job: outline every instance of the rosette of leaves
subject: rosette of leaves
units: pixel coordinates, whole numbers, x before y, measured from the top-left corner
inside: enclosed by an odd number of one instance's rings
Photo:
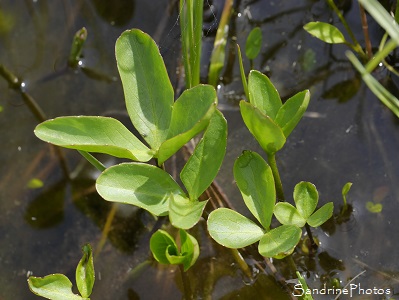
[[[296,94],[290,98],[283,104],[278,92],[268,77],[260,72],[252,69],[248,77],[248,94],[249,102],[242,100],[240,103],[240,109],[242,117],[248,129],[268,155],[273,155],[284,146],[286,140],[299,122],[307,108],[310,98],[310,94],[308,90],[303,91]],[[246,82],[246,78],[242,78],[243,82]]]
[[[196,261],[199,255],[199,245],[196,239],[185,231],[180,229],[179,231],[180,237],[180,250],[177,245],[177,244],[173,238],[170,234],[163,230],[159,230],[153,234],[150,240],[150,248],[153,255],[156,260],[162,264],[170,264],[175,265],[182,264],[184,268],[184,271],[187,271]]]
[[[281,224],[288,225],[295,225],[302,228],[306,223],[312,227],[318,227],[327,221],[333,215],[333,203],[331,202],[327,203],[317,210],[316,209],[319,198],[318,192],[315,186],[309,182],[300,182],[295,186],[293,195],[295,204],[294,206],[286,202],[280,202],[275,205],[274,210],[274,215]]]
[[[89,299],[94,285],[95,277],[92,250],[90,245],[86,244],[82,249],[83,255],[76,269],[76,282],[80,295],[74,294],[72,291],[72,283],[64,274],[53,274],[42,277],[29,276],[28,283],[29,287],[32,292],[37,295],[48,299],[57,300],[70,300]]]
[[[123,32],[116,42],[116,58],[124,92],[127,110],[133,124],[145,142],[138,138],[116,119],[96,116],[82,116],[62,117],[43,122],[36,127],[35,133],[40,139],[56,145],[85,152],[105,153],[117,157],[137,161],[111,167],[103,172],[98,179],[96,186],[99,193],[105,200],[136,205],[155,215],[166,215],[170,212],[170,217],[173,225],[182,228],[190,228],[198,221],[207,202],[199,202],[198,198],[214,179],[220,167],[225,153],[227,133],[226,121],[221,113],[216,110],[217,100],[215,89],[209,85],[199,85],[185,91],[174,102],[174,92],[163,60],[157,46],[150,36],[136,29]],[[188,193],[187,195],[168,173],[153,165],[143,163],[155,158],[160,166],[190,140],[205,129],[204,134],[180,175]]]
[[[266,257],[282,258],[292,253],[299,241],[302,233],[301,229],[295,224],[283,225],[273,229],[270,229],[271,220],[276,199],[276,195],[273,175],[270,167],[260,155],[254,152],[248,151],[244,151],[242,155],[237,159],[234,165],[234,176],[245,203],[252,214],[257,220],[261,226],[244,216],[230,209],[224,208],[220,208],[210,213],[207,223],[210,235],[215,241],[224,246],[230,248],[240,248],[245,247],[259,241],[258,249],[260,254]]]

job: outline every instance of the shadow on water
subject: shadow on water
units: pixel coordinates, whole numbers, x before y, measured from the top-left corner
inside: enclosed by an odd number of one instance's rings
[[[95,258],[96,280],[92,299],[180,299],[184,288],[177,268],[157,265],[150,256],[148,241],[151,234],[161,224],[169,226],[162,218],[158,223],[147,212],[124,205],[117,205],[112,223],[106,224],[114,205],[101,199],[95,191],[95,179],[98,174],[73,151],[61,151],[74,178],[69,180],[64,176],[55,150],[37,139],[32,132],[38,121],[29,110],[21,93],[26,92],[39,104],[48,118],[64,115],[113,115],[125,123],[129,123],[124,107],[123,95],[115,64],[114,43],[123,30],[138,27],[156,38],[175,86],[180,81],[175,72],[180,60],[177,1],[111,1],[8,1],[0,3],[0,63],[22,80],[13,89],[6,80],[0,79],[0,135],[3,142],[0,160],[0,287],[0,299],[34,299],[25,282],[28,274],[39,276],[59,272],[73,279],[75,267],[80,258],[80,247],[87,242],[102,249]],[[398,242],[395,233],[399,225],[397,215],[399,192],[399,161],[396,156],[399,145],[398,121],[367,89],[344,55],[345,47],[322,44],[302,30],[302,25],[311,20],[335,20],[324,1],[237,1],[232,21],[227,62],[218,91],[221,107],[229,124],[228,153],[217,181],[239,212],[249,215],[234,183],[232,168],[235,159],[245,149],[262,151],[244,127],[237,104],[243,96],[234,46],[236,41],[243,47],[247,35],[254,26],[261,26],[264,42],[260,56],[254,60],[254,67],[269,75],[284,99],[305,88],[311,89],[312,99],[308,111],[278,157],[286,196],[291,194],[298,181],[311,181],[319,188],[321,204],[333,200],[336,208],[334,219],[315,232],[321,246],[316,253],[308,256],[306,242],[299,246],[293,257],[299,269],[308,275],[307,281],[311,288],[342,287],[349,283],[395,291],[399,288]],[[271,266],[251,246],[242,253],[253,271],[254,280],[249,280],[238,267],[230,251],[212,242],[203,220],[192,232],[201,244],[201,255],[196,265],[187,272],[197,299],[290,299],[286,286],[294,290],[296,279],[286,260],[275,260]],[[216,24],[223,7],[223,1],[207,1],[206,13],[204,56],[210,55]],[[73,34],[83,26],[87,28],[88,36],[81,57],[82,64],[75,68],[66,67]],[[350,181],[353,186],[348,196],[350,207],[345,214],[340,214],[342,185]],[[354,28],[359,28],[358,7],[353,5],[344,8],[346,16]],[[398,91],[396,78],[387,78],[384,70],[380,70],[381,81],[394,93]],[[369,203],[382,205],[381,212],[374,212]],[[108,228],[108,238],[101,244],[104,228]],[[371,24],[376,41],[381,33]],[[117,163],[104,156],[102,160],[109,165]],[[44,185],[29,186],[33,178]],[[330,299],[335,298],[319,295],[314,299]],[[363,299],[376,299],[366,295]]]

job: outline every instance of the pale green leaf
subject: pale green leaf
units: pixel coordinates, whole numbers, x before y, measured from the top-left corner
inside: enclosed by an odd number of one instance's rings
[[[258,248],[260,254],[266,257],[282,258],[292,253],[295,247],[298,243],[300,239],[302,233],[301,229],[294,225],[283,225],[273,229],[265,234],[260,240]]]
[[[262,32],[260,28],[259,27],[255,27],[250,32],[246,41],[245,50],[246,55],[248,59],[254,59],[259,53],[261,49],[262,43]]]
[[[324,205],[316,211],[307,219],[307,223],[311,226],[313,227],[317,227],[321,225],[326,222],[326,221],[332,217],[334,207],[332,202],[329,202]]]
[[[249,74],[248,81],[249,101],[252,105],[260,110],[263,114],[268,116],[274,120],[276,116],[278,111],[282,105],[281,99],[277,90],[268,77],[262,73],[253,69]]]
[[[184,196],[180,195],[171,195],[169,206],[169,218],[173,226],[179,228],[188,229],[194,226],[199,220],[208,201],[192,201]]]
[[[305,30],[312,35],[321,40],[327,43],[336,44],[342,43],[346,43],[345,37],[344,36],[340,30],[336,27],[335,26],[328,23],[320,22],[308,22],[304,27]]]
[[[264,151],[270,155],[273,154],[279,150],[284,146],[286,139],[283,132],[280,128],[270,117],[265,115],[258,109],[249,103],[242,101],[240,103],[240,109],[242,117],[247,127],[251,133],[262,147]]]
[[[184,269],[184,271],[187,271],[190,267],[194,265],[198,258],[200,253],[200,250],[198,242],[194,237],[183,230],[180,230],[181,250],[180,249],[181,255],[182,255],[186,258],[185,259],[183,263]]]
[[[139,163],[123,163],[109,168],[102,173],[98,178],[96,182],[96,187],[98,192],[104,199],[109,201],[130,204],[143,208],[155,215],[167,215],[169,208],[169,198],[171,194],[176,195],[184,195],[183,191],[170,175],[163,170],[155,166]]]
[[[174,240],[170,235],[170,234],[163,230],[160,229],[151,236],[150,241],[150,248],[153,255],[155,259],[159,262],[163,264],[169,264],[169,256],[171,255],[178,256],[178,249],[176,244]]]
[[[91,247],[88,243],[82,248],[83,255],[76,269],[76,281],[78,289],[83,298],[89,298],[92,292],[93,286],[94,286],[95,276],[93,260],[93,255]]]
[[[230,248],[242,248],[257,242],[264,234],[263,230],[251,220],[232,210],[225,208],[220,208],[211,212],[208,218],[207,225],[208,223],[208,230],[211,236],[215,241],[224,246]]]
[[[318,192],[316,188],[312,183],[308,182],[304,182],[302,181],[295,186],[294,191],[294,196],[293,194],[295,204],[298,211],[306,221],[313,212],[316,208],[318,201]]]
[[[187,190],[191,200],[197,200],[200,195],[206,190],[213,181],[217,174],[222,164],[226,150],[227,138],[227,123],[222,114],[217,109],[212,117],[206,130],[202,138],[182,170],[180,176],[183,183]]]
[[[286,202],[280,202],[275,205],[274,210],[274,214],[277,219],[281,224],[288,225],[295,225],[299,227],[303,227],[306,223],[306,220],[301,216],[296,208],[290,204]]]
[[[167,139],[168,132],[171,120],[174,97],[174,92],[168,76],[166,68],[157,46],[150,36],[137,29],[124,31],[116,42],[116,53],[117,65],[121,79],[125,96],[126,106],[130,117],[135,127],[148,143],[152,149],[157,150],[162,143]]]
[[[246,205],[251,212],[262,225],[265,229],[269,228],[273,213],[273,209],[276,199],[275,185],[273,175],[270,167],[260,155],[251,151],[244,151],[242,155],[235,161],[234,168],[234,177]]]
[[[34,131],[37,137],[44,141],[63,147],[90,152],[105,153],[116,157],[132,159],[138,161],[149,161],[152,157],[151,151],[119,121],[115,119],[106,117],[86,116],[72,116],[68,117],[60,117],[46,121],[38,125]]]
[[[43,277],[29,277],[28,282],[29,287],[32,292],[37,295],[48,299],[57,300],[81,300],[82,298],[72,292],[72,284],[70,280],[66,276],[62,274],[53,274]]]

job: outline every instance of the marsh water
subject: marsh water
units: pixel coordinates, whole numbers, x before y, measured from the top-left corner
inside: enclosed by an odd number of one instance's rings
[[[308,111],[277,157],[285,193],[290,201],[295,183],[308,180],[318,187],[321,204],[333,200],[337,214],[342,204],[341,189],[346,182],[354,183],[347,197],[353,211],[348,216],[313,231],[320,241],[320,248],[314,256],[293,255],[299,268],[306,275],[310,287],[357,285],[353,298],[366,299],[390,299],[387,295],[367,295],[367,289],[390,289],[389,297],[395,298],[399,288],[399,217],[399,121],[365,86],[345,56],[346,47],[342,45],[326,45],[307,34],[302,28],[306,22],[316,20],[338,22],[324,0],[273,1],[265,0],[241,1],[234,2],[235,10],[231,20],[226,64],[218,88],[220,107],[228,122],[229,130],[227,154],[217,182],[238,211],[249,216],[233,179],[232,170],[234,161],[244,149],[262,151],[243,124],[237,102],[244,97],[234,47],[235,41],[244,47],[246,37],[253,27],[260,26],[263,34],[262,53],[254,60],[254,67],[268,75],[284,99],[303,89],[311,89],[311,100]],[[89,242],[97,252],[95,258],[96,280],[91,299],[182,299],[183,289],[178,268],[161,266],[151,259],[148,243],[155,220],[145,212],[132,207],[120,205],[112,222],[108,236],[101,245],[102,235],[112,206],[96,194],[94,183],[98,173],[75,152],[70,150],[62,151],[74,180],[68,180],[60,166],[55,149],[34,137],[33,131],[38,122],[17,90],[11,88],[5,79],[0,77],[0,299],[37,299],[29,290],[26,280],[29,275],[42,276],[53,273],[65,273],[74,283],[74,270],[81,256],[81,247]],[[113,116],[128,124],[121,84],[118,77],[114,54],[114,45],[118,36],[126,29],[139,28],[152,36],[159,46],[174,85],[178,86],[181,79],[175,73],[181,62],[177,1],[131,1],[65,0],[58,1],[30,0],[22,1],[0,0],[0,63],[23,81],[24,89],[40,106],[48,118],[65,115],[102,115]],[[197,299],[291,299],[260,257],[250,250],[244,256],[253,271],[254,280],[248,279],[237,266],[230,252],[214,243],[207,234],[205,222],[201,222],[192,232],[200,242],[201,254],[197,264],[187,273]],[[206,68],[224,1],[206,1],[205,16],[202,78],[206,78]],[[83,51],[82,68],[68,68],[67,62],[73,34],[84,25],[89,34]],[[345,16],[362,43],[358,4],[354,1],[343,1]],[[278,272],[291,286],[295,277],[285,261],[274,260]],[[374,74],[397,95],[397,79],[388,77],[388,72],[382,68]],[[376,46],[383,33],[370,19],[371,38]],[[315,299],[334,299],[337,295],[315,295]],[[101,160],[108,165],[117,163],[104,155]],[[382,211],[374,210],[379,203]]]

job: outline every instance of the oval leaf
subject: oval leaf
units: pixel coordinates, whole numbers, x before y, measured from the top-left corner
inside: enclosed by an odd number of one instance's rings
[[[96,182],[96,187],[98,192],[105,200],[122,203],[131,204],[145,209],[155,215],[167,215],[169,207],[169,198],[171,194],[176,195],[183,195],[184,193],[179,186],[168,173],[152,165],[137,163],[124,163],[119,165],[113,166],[104,171],[98,178]]]
[[[179,228],[184,229],[188,229],[192,227],[197,224],[199,220],[208,201],[190,201],[190,199],[180,195],[174,195],[176,196],[171,195],[169,206],[169,218],[173,226]]]
[[[170,82],[166,68],[157,46],[150,36],[137,29],[125,31],[117,40],[115,48],[117,64],[122,83],[125,96],[126,106],[130,117],[135,127],[148,143],[152,149],[157,150],[162,143],[167,139],[168,131],[170,125],[172,113],[172,108],[174,100],[174,93],[173,88]]]
[[[152,157],[151,151],[119,121],[115,119],[106,117],[86,116],[72,116],[70,117],[61,117],[49,120],[42,123],[37,126],[34,132],[37,137],[44,141],[63,147],[90,152],[103,153],[122,158],[126,158],[138,161],[149,161]]]
[[[159,262],[163,264],[169,264],[170,262],[168,258],[169,255],[178,256],[178,249],[176,244],[173,238],[165,231],[160,229],[151,236],[150,241],[150,248],[153,255],[155,259]]]
[[[310,99],[310,93],[307,89],[306,91],[300,92],[295,95],[287,100],[284,104],[279,110],[275,119],[276,124],[278,124],[282,130],[286,138],[290,135],[293,130],[301,119],[308,106]]]
[[[235,161],[234,168],[234,177],[246,205],[253,215],[255,216],[265,229],[269,228],[273,212],[273,208],[276,200],[276,195],[273,175],[270,167],[260,155],[254,152],[248,151],[244,151],[242,155]]]
[[[304,27],[305,30],[312,35],[321,40],[327,43],[335,44],[344,43],[346,42],[344,36],[340,30],[336,27],[330,24],[322,22],[308,22]]]
[[[317,227],[321,225],[326,222],[326,221],[332,217],[334,207],[332,202],[329,202],[324,205],[310,216],[307,221],[308,224],[313,227]]]
[[[215,210],[210,214],[207,222],[208,226],[208,230],[211,236],[215,241],[224,246],[230,248],[242,248],[257,242],[264,234],[263,230],[251,220],[232,210],[225,208],[220,208]]]
[[[44,278],[30,276],[28,280],[29,287],[32,292],[37,295],[48,299],[59,300],[78,300],[83,298],[72,292],[72,284],[70,280],[66,276],[62,274],[54,274],[43,277]]]
[[[76,281],[78,289],[83,298],[89,298],[92,292],[93,286],[94,286],[95,276],[92,251],[90,244],[86,244],[82,249],[83,255],[76,269]]]
[[[288,225],[295,225],[299,227],[303,227],[306,223],[306,220],[301,216],[296,208],[290,204],[286,202],[280,202],[275,205],[274,210],[274,214],[277,219],[281,224]]]
[[[246,55],[248,59],[254,59],[259,53],[261,49],[262,43],[262,32],[260,28],[259,27],[255,27],[250,32],[246,41],[245,50]]]
[[[247,127],[251,133],[262,147],[264,151],[270,155],[273,154],[279,150],[284,146],[286,139],[283,132],[277,124],[269,117],[265,115],[258,109],[249,103],[242,101],[240,103],[240,109],[242,117]]]
[[[273,121],[275,117],[282,104],[282,102],[277,90],[268,77],[262,73],[253,69],[248,76],[248,81],[249,101],[252,105],[260,110],[263,114],[269,116]]]
[[[172,119],[167,139],[159,148],[158,157],[159,164],[161,164],[180,149],[184,145],[207,126],[211,117],[216,109],[217,102],[217,98],[215,90],[211,85],[199,85],[195,87],[185,91],[174,104],[173,108]]]
[[[294,196],[293,194],[295,204],[298,211],[306,221],[313,212],[316,208],[318,201],[318,192],[316,188],[312,183],[308,182],[300,182],[295,186],[294,191]]]
[[[262,256],[267,257],[282,258],[290,254],[298,243],[300,239],[302,233],[301,229],[294,225],[282,225],[266,233],[260,240],[258,248],[259,252]]]
[[[227,122],[220,111],[215,111],[205,132],[202,138],[187,162],[181,172],[180,177],[189,194],[191,200],[197,200],[200,195],[206,190],[213,181],[217,174],[222,164],[226,150],[227,138]]]

